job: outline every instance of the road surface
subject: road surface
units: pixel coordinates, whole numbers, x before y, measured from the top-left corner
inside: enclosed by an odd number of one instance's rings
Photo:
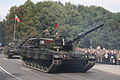
[[[113,65],[97,64],[91,69],[86,73],[59,73],[55,74],[45,73],[29,68],[23,65],[23,62],[19,59],[6,59],[3,54],[0,54],[0,80],[120,80],[120,66]]]

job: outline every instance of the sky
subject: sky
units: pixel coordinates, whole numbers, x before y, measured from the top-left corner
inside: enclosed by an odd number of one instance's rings
[[[96,6],[100,6],[112,12],[120,12],[120,0],[30,0],[35,3],[42,1],[59,1],[63,3],[64,4],[66,2],[71,2],[71,3],[76,5],[80,4],[86,6],[95,5]],[[27,0],[0,0],[0,21],[1,21],[6,18],[4,17],[9,13],[10,7],[15,6],[15,5],[18,6],[24,4],[24,2]]]

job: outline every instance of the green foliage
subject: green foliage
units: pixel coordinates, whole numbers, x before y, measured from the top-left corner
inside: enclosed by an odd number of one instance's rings
[[[0,22],[0,43],[5,43],[6,37],[5,39],[6,34],[5,30],[6,32],[6,26],[5,28],[4,22]]]
[[[78,40],[80,41],[75,42],[75,46],[78,46],[84,48],[89,48],[91,44],[90,45],[90,40],[92,40],[92,44],[93,48],[95,48],[99,45],[108,49],[120,49],[120,36],[119,38],[120,32],[120,23],[118,23],[118,22],[120,18],[120,13],[113,13],[101,7],[92,6],[88,7],[88,6],[79,5],[77,6],[70,3],[66,3],[64,6],[61,2],[55,2],[49,1],[39,2],[35,4],[29,0],[28,0],[22,5],[21,5],[18,7],[15,6],[11,7],[10,12],[6,17],[7,21],[5,23],[6,26],[4,27],[7,28],[3,31],[7,32],[4,34],[7,34],[5,39],[8,41],[11,40],[12,37],[10,36],[13,36],[13,28],[15,20],[14,21],[14,16],[15,14],[19,17],[22,22],[16,24],[16,37],[19,39],[24,39],[28,36],[30,35],[35,36],[40,36],[43,34],[43,30],[48,29],[52,35],[54,32],[55,24],[58,23],[59,25],[58,30],[65,39],[66,40],[70,40],[76,36],[76,35],[89,29],[97,25],[105,22],[105,26],[102,28],[92,33],[89,33],[91,34],[84,37],[85,38]]]

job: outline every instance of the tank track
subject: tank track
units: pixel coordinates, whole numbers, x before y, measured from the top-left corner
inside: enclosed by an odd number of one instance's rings
[[[37,70],[47,73],[51,73],[64,72],[81,72],[85,73],[86,72],[92,67],[95,65],[95,61],[85,61],[84,60],[84,65],[83,62],[82,62],[78,60],[69,60],[55,59],[50,60],[52,61],[46,60],[38,60],[26,58],[23,58],[24,64],[25,66],[36,69]]]

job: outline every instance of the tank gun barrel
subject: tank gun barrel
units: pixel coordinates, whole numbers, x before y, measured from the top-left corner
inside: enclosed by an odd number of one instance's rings
[[[32,36],[30,36],[26,38],[18,47],[19,48]]]
[[[96,27],[91,29],[86,32],[81,33],[77,35],[74,39],[71,40],[66,42],[66,44],[71,44],[81,38],[94,31],[104,26],[104,24],[101,24]]]

